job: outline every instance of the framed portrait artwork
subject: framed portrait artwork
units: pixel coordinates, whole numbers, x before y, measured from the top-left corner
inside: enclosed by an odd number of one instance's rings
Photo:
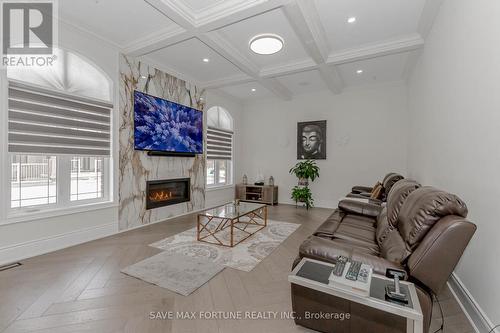
[[[297,159],[326,159],[326,139],[327,121],[325,120],[319,121],[299,122],[297,128]]]

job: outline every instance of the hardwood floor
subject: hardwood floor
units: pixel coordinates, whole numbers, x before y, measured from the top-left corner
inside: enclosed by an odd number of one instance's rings
[[[200,319],[193,320],[181,319],[170,320],[150,319],[150,313],[174,311],[196,312],[223,311],[291,311],[290,288],[287,277],[300,244],[330,214],[332,210],[316,208],[309,210],[286,205],[269,208],[269,218],[276,220],[298,223],[303,225],[250,273],[227,268],[210,281],[188,297],[181,296],[162,288],[141,281],[121,273],[119,269],[161,252],[147,245],[195,226],[195,215],[189,215],[69,248],[23,261],[23,266],[0,272],[0,331],[9,332],[177,332],[181,333],[198,332],[235,332],[242,333],[313,332],[294,324],[293,320],[271,319],[264,320]],[[445,290],[440,296],[445,318],[445,332],[474,332],[449,290]],[[430,333],[440,327],[440,313],[436,305]]]

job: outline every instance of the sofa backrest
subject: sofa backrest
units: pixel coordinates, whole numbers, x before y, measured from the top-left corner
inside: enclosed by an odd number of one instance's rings
[[[380,248],[381,256],[390,261],[401,263],[407,258],[410,252],[398,230],[396,228],[400,210],[410,193],[420,187],[420,184],[412,180],[402,179],[393,185],[387,199],[387,205],[383,212],[385,214],[380,214],[377,222],[376,239]]]
[[[456,215],[466,218],[468,211],[464,202],[455,195],[429,186],[425,186],[418,189],[409,194],[402,207],[399,214],[397,226],[401,235],[405,241],[409,249],[413,250],[425,236],[438,220],[449,215]]]
[[[382,183],[382,187],[383,185],[385,195],[386,195],[390,192],[393,185],[399,181],[404,178],[402,175],[395,173],[389,173],[391,174],[387,174]]]
[[[398,219],[401,208],[409,195],[415,190],[422,186],[414,180],[406,179],[401,179],[393,185],[388,195],[387,200],[387,214],[388,222],[391,226],[396,227],[398,223]]]

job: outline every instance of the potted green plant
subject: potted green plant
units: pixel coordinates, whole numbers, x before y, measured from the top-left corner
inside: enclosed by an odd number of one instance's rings
[[[309,188],[307,187],[299,186],[295,186],[292,190],[291,198],[296,202],[296,206],[299,202],[305,203],[306,209],[308,209],[313,206],[313,203],[314,199],[312,198],[312,194]]]
[[[313,181],[319,177],[319,168],[314,160],[307,160],[298,162],[295,166],[291,168],[289,172],[295,175],[298,179],[298,185],[293,188],[291,196],[296,203],[300,202],[304,203],[307,209],[313,206],[313,201],[312,193],[309,187],[309,180]]]
[[[307,160],[298,162],[295,166],[291,168],[289,172],[295,175],[299,180],[299,185],[308,186],[309,180],[313,181],[319,177],[319,168],[314,160]]]

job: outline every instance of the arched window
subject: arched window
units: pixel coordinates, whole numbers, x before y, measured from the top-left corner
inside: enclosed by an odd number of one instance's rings
[[[7,67],[8,91],[8,142],[11,174],[10,185],[10,192],[11,209],[18,210],[33,206],[65,207],[109,200],[111,140],[112,83],[100,68],[75,53],[58,48],[54,49],[55,59],[52,66],[14,67]]]
[[[233,182],[232,178],[233,156],[233,119],[227,110],[219,106],[212,106],[207,112],[207,174],[206,183],[208,187],[217,187],[231,185]]]

